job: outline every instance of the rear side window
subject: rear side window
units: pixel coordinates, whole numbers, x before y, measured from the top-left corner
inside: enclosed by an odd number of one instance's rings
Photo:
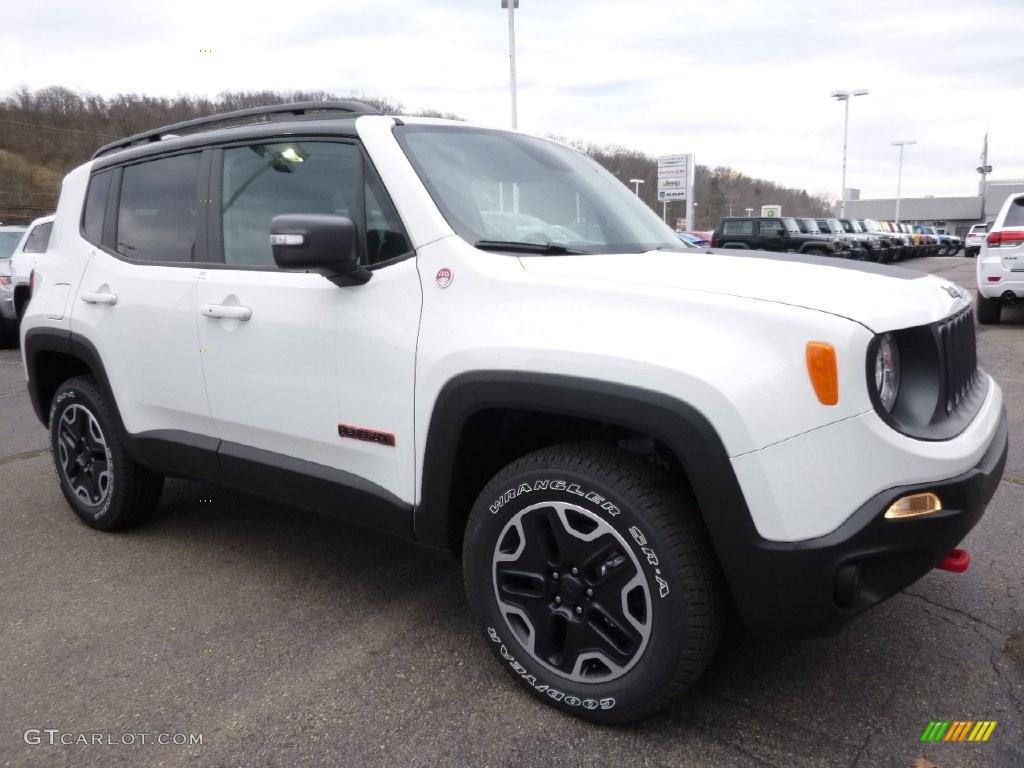
[[[82,228],[82,234],[86,239],[95,244],[100,244],[108,194],[113,171],[107,170],[92,177],[88,188],[83,215]]]
[[[25,253],[44,253],[47,249],[53,222],[46,222],[33,228],[26,241],[23,251]]]
[[[188,262],[193,259],[197,213],[199,201],[198,182],[200,155],[197,153],[153,160],[124,168],[117,225],[117,253],[132,259],[147,261]]]
[[[723,234],[734,235],[753,235],[753,220],[733,220],[731,221],[725,221],[723,227]]]
[[[1006,218],[1002,226],[1020,226],[1024,225],[1024,197],[1018,197],[1012,202],[1008,208]]]

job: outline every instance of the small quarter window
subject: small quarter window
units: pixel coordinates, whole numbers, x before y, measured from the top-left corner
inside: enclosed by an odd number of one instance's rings
[[[82,225],[82,234],[88,241],[98,245],[101,241],[103,224],[106,208],[106,203],[112,175],[112,171],[108,170],[97,174],[91,178],[87,193],[84,209]]]

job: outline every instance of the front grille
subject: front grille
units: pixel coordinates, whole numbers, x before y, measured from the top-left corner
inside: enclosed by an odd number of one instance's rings
[[[889,425],[903,434],[917,439],[935,441],[951,439],[967,428],[980,410],[988,395],[990,379],[977,367],[977,357],[974,314],[969,306],[954,316],[924,325],[891,331],[898,345],[901,369],[899,391],[891,411],[886,411],[878,397],[875,376],[877,354],[884,334],[876,336],[868,348],[867,382],[876,412]]]
[[[951,414],[961,403],[972,389],[978,375],[976,347],[975,325],[972,308],[968,307],[957,315],[939,323],[937,328],[939,341],[944,389],[946,414]]]

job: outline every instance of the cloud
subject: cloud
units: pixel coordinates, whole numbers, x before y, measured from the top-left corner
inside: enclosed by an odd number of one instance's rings
[[[860,0],[693,1],[682,4],[635,0],[627,4],[605,0],[522,0],[516,19],[519,127],[599,144],[616,144],[653,154],[693,151],[701,164],[733,168],[811,191],[839,192],[844,108],[827,95],[834,89],[869,88],[871,93],[850,103],[847,183],[867,196],[890,196],[894,190],[897,154],[891,140],[917,139],[904,155],[904,195],[959,195],[976,193],[978,155],[987,129],[995,178],[1024,178],[1024,143],[1017,138],[1024,118],[1024,57],[1012,19],[1019,18],[1018,0],[974,0],[968,5],[937,5],[929,0]],[[496,0],[454,0],[433,4],[377,0],[298,0],[271,8],[212,0],[178,0],[172,4],[44,0],[20,8],[16,21],[0,28],[0,91],[57,84],[105,95],[127,91],[161,95],[214,95],[225,90],[319,90],[386,97],[412,110],[429,107],[490,125],[508,125],[510,108],[507,15]]]

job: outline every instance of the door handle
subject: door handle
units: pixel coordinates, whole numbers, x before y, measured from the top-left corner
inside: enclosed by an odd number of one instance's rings
[[[82,301],[91,304],[116,305],[117,300],[117,295],[109,292],[102,292],[84,291],[79,294]]]
[[[231,306],[221,305],[205,304],[201,306],[201,314],[207,317],[225,319],[235,319],[243,321],[247,321],[251,318],[252,312],[251,308],[245,306],[235,305]]]

